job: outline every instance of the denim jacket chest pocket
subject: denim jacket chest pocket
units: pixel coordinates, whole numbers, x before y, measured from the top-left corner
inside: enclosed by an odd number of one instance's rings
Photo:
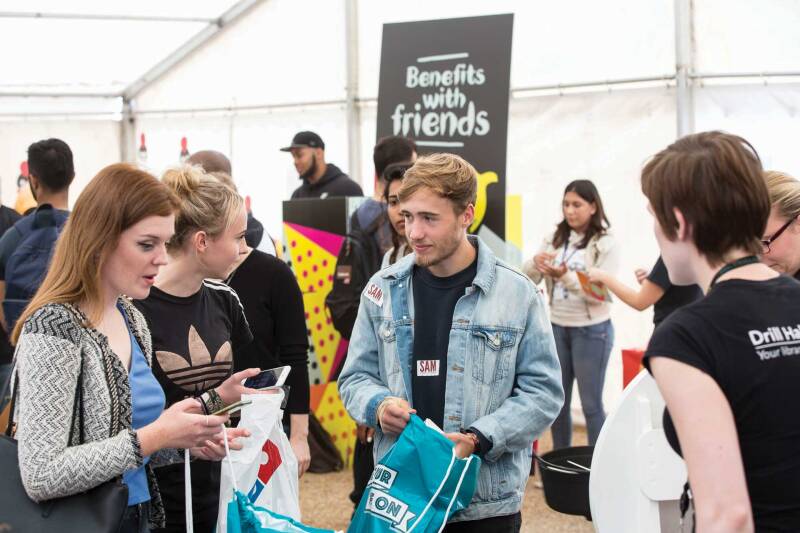
[[[390,388],[394,379],[399,377],[401,370],[397,348],[397,329],[390,318],[382,317],[377,328],[377,335],[380,342],[380,346],[383,353],[381,359],[383,363],[382,370],[389,382]]]
[[[509,373],[512,365],[511,361],[516,343],[518,333],[512,330],[476,327],[471,332],[472,376],[474,381],[488,385],[502,382]]]

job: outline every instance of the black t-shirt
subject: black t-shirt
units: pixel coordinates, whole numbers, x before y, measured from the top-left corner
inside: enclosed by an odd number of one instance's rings
[[[673,312],[678,309],[703,297],[702,289],[697,285],[683,286],[677,286],[672,284],[669,278],[668,272],[662,258],[659,256],[658,260],[647,277],[647,279],[664,290],[664,295],[654,304],[654,313],[653,322],[657,326]]]
[[[477,272],[477,257],[472,264],[462,271],[447,277],[436,277],[426,268],[414,266],[413,274],[414,324],[412,382],[413,407],[422,419],[429,418],[439,426],[443,428],[447,366],[447,355],[453,314],[457,301],[465,294],[465,290],[472,284]]]
[[[709,375],[719,386],[730,405],[735,421],[756,528],[760,530],[800,531],[800,391],[800,283],[788,277],[782,276],[768,281],[729,280],[721,282],[703,299],[678,310],[655,330],[645,355],[645,364],[648,370],[651,357],[664,356],[685,363]],[[671,418],[665,413],[664,428],[671,445],[680,453]]]
[[[164,390],[168,406],[186,397],[195,397],[221,384],[232,372],[235,356],[253,340],[241,303],[235,292],[225,284],[206,280],[198,292],[188,297],[176,297],[153,286],[147,299],[133,302],[146,318],[152,336],[154,356],[153,372]],[[195,460],[191,464],[194,519],[196,523],[215,520],[217,515],[220,477],[220,463]],[[167,515],[167,526],[171,528],[185,523],[184,465],[178,464],[154,469]]]
[[[305,321],[302,294],[295,277],[285,262],[258,250],[253,250],[227,281],[240,297],[254,339],[252,343],[236,353],[235,371],[253,367],[267,369],[287,365],[292,367],[286,383],[290,388],[285,414],[305,414],[309,413],[308,335]]]

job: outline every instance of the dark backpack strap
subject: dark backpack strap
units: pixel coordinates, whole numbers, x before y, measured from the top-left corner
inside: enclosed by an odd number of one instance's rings
[[[49,204],[41,204],[32,215],[33,221],[31,226],[31,230],[52,226],[56,226],[56,222],[54,214],[54,208]]]

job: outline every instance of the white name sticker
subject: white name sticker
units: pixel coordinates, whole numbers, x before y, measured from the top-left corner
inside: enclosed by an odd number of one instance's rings
[[[383,301],[383,293],[381,288],[374,283],[370,283],[365,290],[365,296],[371,301],[380,307]]]
[[[439,368],[440,360],[419,360],[417,363],[417,376],[420,377],[439,376]]]

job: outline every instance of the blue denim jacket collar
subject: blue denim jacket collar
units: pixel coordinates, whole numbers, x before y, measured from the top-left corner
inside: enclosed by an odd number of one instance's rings
[[[476,276],[473,281],[473,285],[479,288],[485,293],[489,292],[494,284],[496,277],[496,272],[497,258],[490,248],[478,237],[471,234],[467,237],[471,244],[477,248],[478,256],[478,263]],[[415,262],[415,254],[412,253],[380,273],[384,279],[400,280],[411,276]]]

